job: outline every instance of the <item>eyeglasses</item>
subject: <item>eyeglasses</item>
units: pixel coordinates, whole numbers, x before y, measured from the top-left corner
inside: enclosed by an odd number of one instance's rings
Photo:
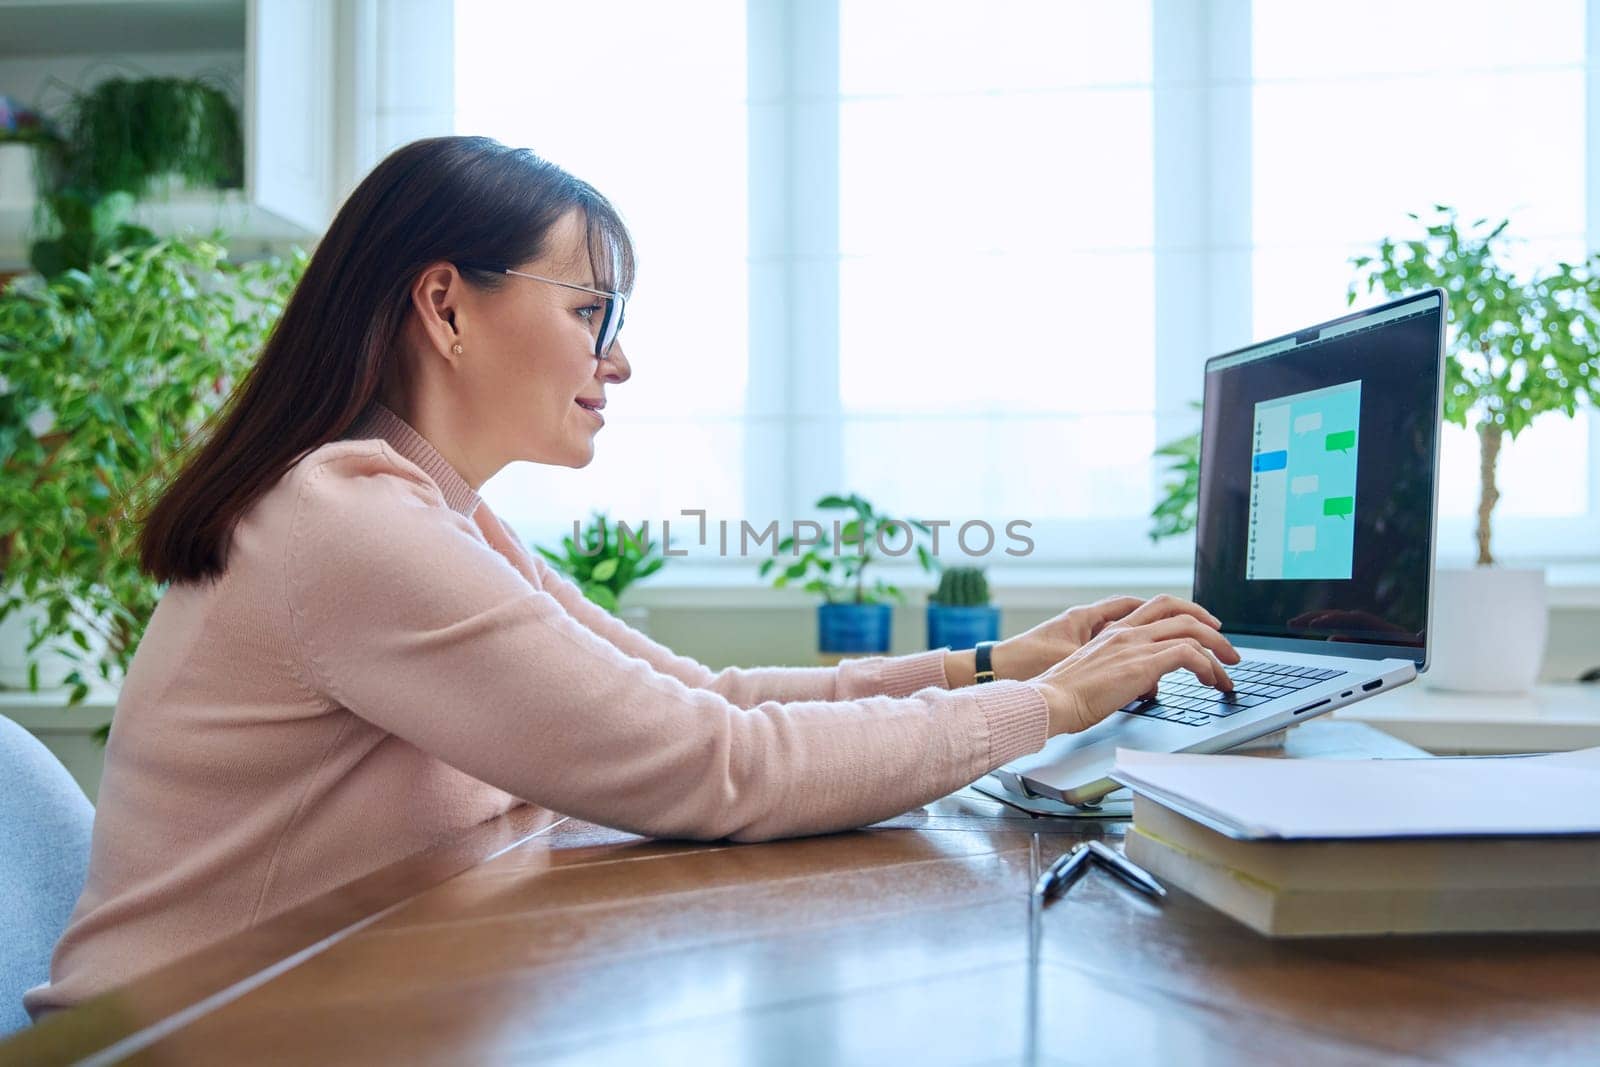
[[[624,316],[626,299],[619,291],[605,291],[560,280],[504,268],[504,273],[514,275],[589,293],[605,298],[604,309],[599,329],[596,334],[594,354],[597,359],[605,359],[621,328]]]

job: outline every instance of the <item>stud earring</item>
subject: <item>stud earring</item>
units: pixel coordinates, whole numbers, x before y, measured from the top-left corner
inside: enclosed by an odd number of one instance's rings
[[[463,353],[463,346],[459,343],[455,343],[452,347],[453,354],[459,355]]]

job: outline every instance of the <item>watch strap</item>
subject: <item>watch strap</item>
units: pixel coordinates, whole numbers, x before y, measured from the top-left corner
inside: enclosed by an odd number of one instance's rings
[[[997,677],[993,669],[991,654],[995,641],[983,641],[975,644],[975,671],[974,680],[975,684],[995,681]]]

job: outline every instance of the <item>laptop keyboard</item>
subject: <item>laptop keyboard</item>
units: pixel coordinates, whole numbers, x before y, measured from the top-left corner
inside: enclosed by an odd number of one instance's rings
[[[1188,670],[1175,671],[1161,677],[1155,699],[1142,698],[1122,707],[1121,711],[1183,724],[1199,726],[1343,675],[1342,671],[1259,661],[1245,661],[1226,669],[1235,686],[1233,693],[1224,693],[1201,682]]]

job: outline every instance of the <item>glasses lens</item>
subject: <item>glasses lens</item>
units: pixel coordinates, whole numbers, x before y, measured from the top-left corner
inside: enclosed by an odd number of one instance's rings
[[[620,329],[623,312],[621,300],[619,296],[608,296],[605,300],[605,309],[597,342],[596,354],[601,358],[607,355]]]

